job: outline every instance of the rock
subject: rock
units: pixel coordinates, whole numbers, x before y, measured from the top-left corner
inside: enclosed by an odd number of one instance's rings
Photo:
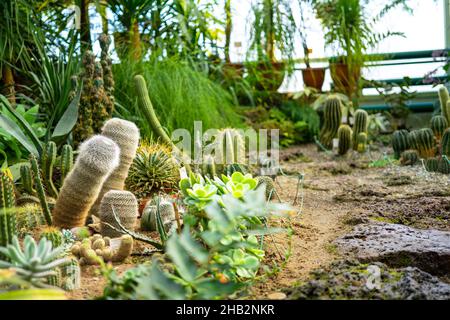
[[[267,298],[270,300],[283,300],[287,298],[285,297],[287,297],[285,293],[279,292],[275,292],[268,294]]]
[[[415,266],[432,274],[439,275],[446,275],[450,274],[450,232],[434,230],[424,230],[412,228],[404,225],[383,223],[357,225],[351,233],[337,239],[335,243],[340,251],[364,262],[376,261],[380,261],[385,263],[392,267],[396,267]]]

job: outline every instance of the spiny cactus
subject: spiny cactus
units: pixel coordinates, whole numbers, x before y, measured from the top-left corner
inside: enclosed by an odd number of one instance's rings
[[[211,177],[209,178],[213,178],[217,175],[216,166],[214,160],[214,158],[210,155],[208,155],[204,157],[202,165],[202,174]]]
[[[116,118],[107,121],[104,126],[101,134],[115,142],[120,147],[120,158],[119,165],[108,177],[104,183],[95,204],[91,208],[90,213],[94,215],[98,214],[99,207],[104,195],[111,190],[124,190],[125,183],[130,167],[133,162],[139,142],[139,130],[134,123]]]
[[[434,158],[428,158],[424,160],[425,162],[425,167],[428,172],[437,172],[438,170],[438,165],[439,161],[438,158],[432,157]]]
[[[357,144],[357,152],[362,153],[363,153],[366,151],[368,138],[367,139],[367,134],[364,132],[360,132],[358,135],[356,142]]]
[[[406,150],[401,154],[400,163],[403,165],[408,165],[412,166],[412,165],[416,164],[419,159],[419,156],[417,151],[415,150]]]
[[[245,174],[249,173],[248,172],[248,170],[245,165],[234,163],[236,164],[231,164],[224,167],[222,174],[223,174],[227,176],[231,176],[234,172],[239,172]]]
[[[16,219],[14,186],[11,175],[8,169],[6,170],[0,170],[0,246],[5,246],[12,243],[13,237],[17,235]]]
[[[424,129],[420,129],[417,135],[417,149],[419,153],[420,157],[427,159],[428,158],[434,157],[435,153],[436,153],[435,144],[435,140],[433,132],[430,128],[422,128]]]
[[[442,116],[444,116],[447,121],[448,124],[450,124],[450,106],[448,102],[449,102],[449,93],[446,87],[445,86],[441,86],[438,92],[440,101],[441,111]]]
[[[56,188],[53,182],[53,170],[55,165],[57,154],[57,148],[55,142],[51,141],[44,145],[43,151],[41,157],[41,166],[42,176],[43,182],[50,196],[57,197],[58,193]]]
[[[447,128],[444,132],[441,142],[441,155],[444,155],[450,158],[450,128]]]
[[[40,170],[36,157],[32,154],[30,156],[30,160],[31,168],[33,172],[35,186],[37,191],[37,193],[43,212],[46,222],[49,226],[52,225],[52,216],[46,196],[43,184],[41,177]]]
[[[17,228],[19,236],[23,235],[29,232],[35,228],[43,225],[46,223],[41,206],[38,204],[33,203],[29,203],[22,206],[16,208],[16,213],[17,211],[16,218]]]
[[[171,149],[165,145],[154,143],[142,143],[138,149],[136,156],[130,168],[127,180],[126,181],[127,190],[131,191],[139,197],[147,197],[164,190],[176,189],[180,176],[179,167],[172,155]]]
[[[62,245],[63,243],[63,236],[60,230],[54,227],[47,227],[42,232],[41,231],[40,238],[45,238],[52,243],[52,248],[56,248]]]
[[[242,135],[238,130],[230,128],[226,128],[218,131],[215,136],[215,139],[209,147],[215,151],[215,164],[223,167],[227,165],[236,164],[245,164],[245,141]]]
[[[113,107],[114,105],[114,88],[115,84],[112,69],[112,60],[109,54],[109,47],[111,43],[111,38],[106,34],[101,34],[99,37],[99,42],[101,49],[101,63],[103,71],[104,88],[108,95],[111,101]]]
[[[62,273],[60,269],[59,268],[55,268],[54,273],[56,274],[51,275],[46,278],[46,284],[53,287],[61,287],[62,283]]]
[[[36,192],[35,191],[33,187],[33,179],[30,167],[29,165],[22,165],[20,168],[20,176],[22,188],[28,195],[32,195]]]
[[[139,106],[141,111],[146,119],[149,123],[151,127],[154,134],[164,143],[168,145],[172,148],[174,152],[178,153],[181,157],[183,161],[187,171],[190,172],[191,170],[187,157],[175,146],[170,138],[163,128],[158,119],[155,112],[148,93],[146,82],[143,76],[137,74],[134,78],[136,90],[138,97]]]
[[[257,181],[257,189],[261,187],[261,186],[265,188],[265,193],[267,201],[268,200],[272,200],[275,196],[276,191],[275,184],[274,180],[270,177],[268,176],[259,176],[255,178]]]
[[[74,159],[73,154],[73,150],[71,146],[67,144],[62,147],[62,150],[60,160],[60,164],[61,178],[60,185],[62,186],[64,182],[64,180],[73,167],[73,163]]]
[[[330,96],[326,101],[324,107],[324,123],[320,132],[319,138],[320,142],[325,148],[330,149],[332,148],[332,140],[336,137],[342,118],[342,113],[341,100],[335,96]]]
[[[408,144],[410,149],[413,149],[418,150],[418,145],[417,140],[418,142],[418,136],[419,130],[413,130],[409,132],[408,137]]]
[[[399,159],[401,155],[402,152],[410,148],[409,142],[409,138],[408,140],[409,135],[407,130],[398,130],[393,133],[392,140],[392,145],[394,152],[395,159]]]
[[[339,127],[338,132],[338,142],[339,140],[338,147],[338,154],[341,155],[345,155],[350,148],[351,148],[352,138],[352,130],[348,125],[344,124]]]
[[[438,172],[440,172],[444,174],[450,174],[450,163],[449,158],[445,157],[447,156],[443,156],[439,158],[438,167]]]
[[[364,110],[360,109],[355,112],[354,116],[353,137],[353,149],[357,151],[359,146],[358,139],[359,134],[362,133],[366,134],[366,139],[367,137],[368,123],[368,113]]]
[[[81,286],[81,272],[80,265],[76,257],[72,256],[68,258],[68,262],[64,264],[61,268],[62,269],[63,281],[61,285],[62,289],[69,291],[78,290]]]
[[[168,223],[174,221],[175,217],[175,211],[172,203],[168,201],[163,199],[164,200],[159,200],[155,202],[155,200],[149,202],[143,211],[141,219],[141,230],[148,231],[157,231],[157,214],[159,214],[161,218],[162,224],[166,227]]]
[[[445,130],[448,126],[448,123],[444,116],[437,115],[439,116],[435,116],[431,119],[431,123],[430,126],[433,131],[434,135],[435,135],[436,139],[440,141]]]
[[[122,235],[122,233],[113,229],[109,225],[111,225],[119,229],[119,227],[114,217],[114,213],[116,214],[121,224],[128,230],[134,231],[138,215],[138,204],[134,195],[130,191],[112,190],[105,194],[101,202],[99,216],[102,223],[100,231],[103,236],[114,237],[118,237]]]
[[[79,154],[72,170],[66,178],[62,187],[53,212],[54,220],[54,224],[59,227],[68,229],[84,225],[90,209],[95,202],[100,192],[104,182],[114,169],[118,166],[120,150],[116,143],[106,137],[97,135],[84,142],[79,149]]]

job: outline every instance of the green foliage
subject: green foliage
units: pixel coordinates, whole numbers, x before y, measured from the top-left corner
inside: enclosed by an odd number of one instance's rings
[[[344,124],[339,127],[337,134],[338,138],[338,154],[341,155],[345,155],[351,147],[352,141],[352,129],[347,125]]]
[[[12,268],[21,278],[37,287],[45,287],[45,281],[48,277],[56,274],[55,269],[59,266],[67,262],[67,260],[63,258],[59,258],[64,249],[62,246],[56,249],[52,248],[51,242],[45,239],[41,239],[38,244],[35,241],[31,236],[26,236],[24,240],[23,251],[16,236],[12,240],[12,244],[10,244],[5,247],[0,247],[0,253],[7,257],[9,261],[4,261],[0,260],[0,268]]]
[[[398,159],[400,158],[402,152],[408,149],[409,149],[410,145],[409,139],[409,135],[407,130],[398,130],[393,133],[392,138],[392,146],[394,150],[395,158]]]
[[[332,141],[336,136],[341,123],[342,117],[342,104],[340,99],[336,96],[331,96],[325,101],[324,110],[324,122],[321,129],[319,137],[320,142],[325,148],[330,149],[332,148]]]

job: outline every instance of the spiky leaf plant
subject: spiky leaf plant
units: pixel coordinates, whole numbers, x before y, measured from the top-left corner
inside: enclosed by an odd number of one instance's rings
[[[172,189],[177,187],[177,184],[180,178],[179,167],[174,158],[172,157],[171,150],[167,145],[155,143],[143,143],[138,149],[136,156],[130,168],[126,184],[128,190],[134,193],[139,197],[145,197],[165,189]]]
[[[0,268],[11,268],[22,278],[37,287],[44,287],[46,286],[45,282],[48,277],[56,275],[55,269],[67,262],[67,258],[59,258],[64,250],[63,246],[53,249],[51,242],[44,238],[41,239],[38,244],[31,236],[26,236],[24,240],[23,251],[16,236],[13,238],[12,243],[5,247],[0,247],[0,253],[7,257],[8,261],[4,261],[0,260]]]

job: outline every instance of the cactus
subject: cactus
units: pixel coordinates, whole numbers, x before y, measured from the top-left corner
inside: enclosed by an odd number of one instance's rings
[[[354,116],[355,122],[354,120],[353,133],[353,149],[357,151],[359,146],[358,139],[360,133],[362,133],[366,134],[366,139],[367,137],[368,123],[368,113],[364,110],[360,109],[355,112]]]
[[[435,140],[433,132],[430,128],[423,128],[418,131],[417,138],[417,149],[419,153],[420,157],[424,158],[425,159],[429,158],[434,157],[435,153],[436,153],[435,146]]]
[[[37,190],[37,194],[41,205],[46,222],[49,226],[52,225],[52,215],[50,211],[49,205],[46,197],[40,173],[40,171],[36,157],[32,154],[30,156],[30,162],[34,177],[35,186]]]
[[[62,273],[60,268],[55,268],[54,273],[54,274],[47,277],[46,280],[47,285],[54,287],[61,287],[62,283]]]
[[[46,223],[41,206],[37,204],[30,203],[23,206],[17,207],[16,222],[19,236],[27,233],[37,227],[45,224]]]
[[[208,155],[204,157],[202,165],[202,174],[211,177],[209,178],[214,178],[217,174],[216,168],[215,164],[214,159],[211,155]]]
[[[112,60],[109,54],[109,47],[111,43],[111,38],[106,34],[101,34],[99,37],[99,42],[101,49],[101,64],[103,72],[104,88],[109,97],[111,101],[112,106],[114,106],[114,85],[115,87],[114,79],[112,71]]]
[[[103,223],[107,223],[119,229],[119,227],[114,217],[114,212],[123,226],[128,230],[134,231],[138,215],[138,204],[136,198],[130,191],[111,190],[105,194],[101,202],[99,216],[102,223],[100,232],[103,236],[114,237],[122,236],[122,233]]]
[[[448,124],[450,124],[450,106],[448,102],[449,102],[449,94],[447,89],[445,86],[441,86],[439,89],[438,93],[440,101],[441,112],[442,116],[444,116],[447,121]]]
[[[87,217],[92,205],[94,204],[101,190],[103,183],[111,173],[119,165],[119,148],[115,142],[108,138],[97,135],[84,142],[79,149],[79,154],[72,170],[65,179],[54,208],[54,224],[62,228],[70,229],[76,227],[84,226]]]
[[[419,130],[412,130],[408,135],[408,144],[410,149],[413,149],[418,150],[418,136]]]
[[[73,150],[71,146],[67,144],[62,147],[60,162],[61,177],[60,184],[62,186],[64,182],[64,180],[73,167]]]
[[[212,144],[207,147],[215,150],[215,161],[216,165],[221,165],[223,166],[233,164],[245,164],[245,141],[242,135],[238,130],[230,128],[226,128],[216,132],[215,139]]]
[[[356,142],[357,144],[357,152],[362,153],[363,153],[366,151],[367,145],[367,139],[368,141],[367,134],[364,132],[360,132],[358,135]]]
[[[13,237],[17,235],[15,203],[14,185],[11,175],[8,169],[4,170],[0,170],[0,246],[5,246],[12,243]]]
[[[44,146],[43,151],[41,157],[41,169],[43,182],[50,196],[57,198],[58,192],[53,182],[53,170],[55,165],[57,153],[57,148],[55,142],[51,141]]]
[[[60,230],[54,227],[47,227],[41,232],[40,237],[41,238],[45,238],[52,243],[52,248],[56,248],[62,245],[64,241],[63,240],[63,236]]]
[[[78,290],[81,286],[81,272],[80,265],[77,258],[75,257],[70,257],[69,259],[68,257],[68,262],[61,267],[63,272],[62,273],[64,279],[61,286],[63,290],[69,291]]]
[[[257,181],[257,187],[255,188],[259,188],[260,186],[264,186],[265,190],[266,199],[268,200],[272,200],[274,198],[276,191],[274,180],[271,177],[267,176],[259,176],[255,178]]]
[[[126,181],[127,190],[131,191],[139,197],[147,197],[161,191],[169,189],[169,190],[177,188],[177,184],[180,178],[180,174],[179,167],[171,153],[171,149],[164,145],[153,143],[152,144],[142,143],[138,150],[135,158],[130,168],[128,177]]]
[[[430,126],[436,138],[436,139],[440,141],[445,130],[448,126],[448,123],[444,116],[437,115],[439,116],[435,116],[431,119],[431,123]]]
[[[342,117],[342,113],[341,102],[339,98],[335,96],[332,96],[327,99],[325,103],[324,110],[324,123],[320,132],[319,139],[320,142],[325,148],[330,149],[332,148],[332,141],[336,136],[341,123]]]
[[[412,165],[416,164],[419,159],[419,156],[417,151],[415,150],[407,150],[403,152],[400,159],[400,163],[403,165],[408,165],[412,166]]]
[[[235,172],[240,172],[244,174],[246,174],[248,173],[248,169],[243,165],[235,163],[236,164],[231,164],[226,166],[223,171],[223,174],[229,176],[230,176]]]
[[[429,158],[425,159],[425,167],[428,172],[437,172],[438,170],[438,165],[439,161],[438,158],[432,157],[434,158]]]
[[[450,174],[450,163],[449,159],[445,156],[443,156],[439,158],[438,167],[438,172],[440,172],[444,174]]]
[[[97,199],[95,203],[90,210],[90,214],[97,215],[103,197],[109,190],[124,190],[125,183],[130,167],[133,162],[139,142],[139,130],[134,123],[116,118],[107,121],[104,126],[101,134],[115,142],[120,147],[120,158],[119,165],[108,177],[104,183]]]
[[[398,130],[393,133],[392,140],[392,145],[394,152],[395,159],[399,159],[401,155],[402,152],[410,148],[409,141],[409,135],[407,130]]]
[[[33,179],[31,171],[30,166],[26,165],[22,165],[20,168],[20,176],[21,180],[22,188],[28,195],[32,195],[36,192],[35,191],[33,187]]]
[[[141,230],[146,231],[157,231],[157,217],[158,211],[161,218],[163,225],[167,225],[167,223],[173,221],[175,218],[175,211],[172,203],[165,200],[160,200],[159,205],[153,201],[149,202],[144,209],[142,214],[141,221]]]
[[[350,148],[351,148],[352,138],[352,130],[348,125],[344,124],[339,127],[338,132],[338,142],[339,140],[338,149],[338,154],[341,155],[345,155]]]
[[[450,158],[450,128],[447,128],[444,132],[441,142],[441,155],[444,155]]]

